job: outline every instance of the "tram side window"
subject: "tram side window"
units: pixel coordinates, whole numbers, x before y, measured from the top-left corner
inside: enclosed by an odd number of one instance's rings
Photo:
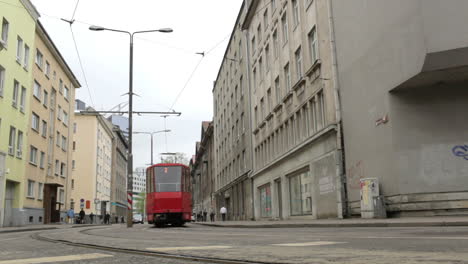
[[[166,167],[156,167],[154,168],[156,192],[180,192],[181,188],[182,168],[174,166],[170,166]]]

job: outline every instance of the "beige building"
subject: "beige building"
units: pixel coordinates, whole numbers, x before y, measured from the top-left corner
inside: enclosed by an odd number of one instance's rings
[[[128,143],[125,136],[118,126],[114,125],[113,130],[114,134],[112,155],[112,167],[111,172],[112,176],[111,183],[111,215],[119,217],[119,221],[122,216],[126,217],[127,207],[127,157]]]
[[[255,213],[255,219],[278,218],[282,219],[342,217],[344,208],[342,204],[343,192],[340,131],[339,113],[333,68],[331,37],[327,4],[327,0],[306,1],[298,0],[279,0],[275,1],[257,0],[250,1],[242,27],[246,31],[248,48],[248,69],[251,74],[251,100],[254,158],[253,189]]]
[[[36,29],[35,48],[32,53],[34,57],[34,64],[32,68],[33,80],[33,86],[30,90],[30,121],[27,146],[28,162],[26,169],[24,191],[25,195],[24,212],[27,218],[27,223],[32,224],[59,222],[64,220],[66,209],[70,208],[68,201],[70,186],[70,179],[72,164],[73,115],[75,95],[75,89],[81,87],[78,81],[40,22],[38,20]]]
[[[215,195],[217,211],[224,205],[227,209],[227,219],[232,220],[247,220],[253,218],[252,201],[252,182],[249,177],[252,172],[253,163],[252,152],[251,114],[250,103],[250,91],[248,65],[250,59],[247,52],[247,40],[240,26],[245,15],[243,3],[238,16],[227,48],[213,88],[214,111],[213,126],[215,170],[213,176],[215,180]]]
[[[76,214],[82,207],[88,216],[91,212],[96,215],[102,215],[110,211],[111,191],[112,153],[114,137],[111,124],[102,115],[95,114],[75,112],[75,129],[73,147],[73,160],[74,168],[72,172],[71,187],[71,199],[74,204],[74,209]],[[93,109],[88,107],[87,110],[93,111]]]

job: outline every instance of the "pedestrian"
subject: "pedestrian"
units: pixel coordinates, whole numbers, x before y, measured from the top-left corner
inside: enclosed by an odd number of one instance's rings
[[[207,214],[208,214],[205,208],[203,211],[203,222],[206,222],[207,220]]]
[[[105,217],[104,221],[105,219],[105,224],[109,224],[110,222],[110,214],[107,212],[106,212]]]
[[[79,213],[80,221],[81,224],[84,224],[85,214],[84,210],[83,209],[82,207]]]
[[[125,223],[124,218],[124,216],[121,216],[121,223]]]
[[[94,216],[95,216],[91,211],[90,216],[89,214],[91,224],[95,223],[94,222]]]
[[[118,219],[119,219],[117,215],[114,216],[115,220],[115,223],[118,223]]]
[[[226,219],[227,210],[226,207],[222,206],[220,210],[220,212],[222,217],[222,221],[225,221]]]
[[[68,223],[73,224],[74,220],[73,222],[75,215],[74,210],[71,208],[70,208],[67,213]]]
[[[213,222],[215,221],[215,214],[213,209],[210,209],[210,221]]]

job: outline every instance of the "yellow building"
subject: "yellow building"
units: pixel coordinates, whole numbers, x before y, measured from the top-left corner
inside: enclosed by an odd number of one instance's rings
[[[0,20],[1,24],[0,47],[0,226],[16,226],[25,224],[26,217],[23,209],[25,184],[24,179],[26,163],[29,158],[27,143],[27,139],[29,132],[28,127],[30,116],[29,96],[32,89],[32,80],[35,27],[39,14],[29,0],[11,0],[0,4]]]
[[[25,197],[24,206],[24,213],[29,224],[59,222],[64,219],[66,210],[71,205],[66,203],[67,199],[67,193],[70,187],[70,178],[72,166],[73,118],[75,89],[81,87],[78,81],[40,22],[37,22],[34,55],[34,64],[32,68],[33,80],[32,89],[29,90],[30,106],[30,117],[27,146],[29,154],[26,170],[24,190]]]
[[[111,191],[112,143],[114,139],[112,128],[112,124],[102,116],[97,114],[83,114],[75,111],[75,129],[73,145],[77,147],[73,149],[73,162],[76,168],[72,170],[71,187],[71,200],[74,205],[74,209],[77,214],[81,207],[85,210],[86,216],[92,213],[96,215],[102,215],[110,211]],[[87,110],[93,110],[91,107]]]

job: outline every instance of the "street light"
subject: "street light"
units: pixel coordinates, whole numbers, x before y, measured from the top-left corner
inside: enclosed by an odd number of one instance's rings
[[[167,132],[171,132],[171,130],[167,130],[168,129],[164,130],[151,132],[132,132],[135,134],[144,134],[151,135],[151,165],[155,164],[153,162],[153,135],[159,133]]]
[[[173,31],[172,29],[168,28],[163,28],[155,30],[151,30],[139,31],[132,32],[121,30],[106,28],[99,26],[93,25],[88,28],[93,31],[112,31],[116,32],[125,33],[129,35],[130,39],[130,47],[129,70],[129,108],[128,112],[129,118],[128,133],[128,147],[127,170],[127,197],[128,201],[127,214],[127,227],[133,227],[133,212],[133,180],[132,176],[133,172],[133,165],[132,142],[132,135],[133,129],[132,124],[133,102],[133,39],[135,34],[154,32],[169,33]]]

